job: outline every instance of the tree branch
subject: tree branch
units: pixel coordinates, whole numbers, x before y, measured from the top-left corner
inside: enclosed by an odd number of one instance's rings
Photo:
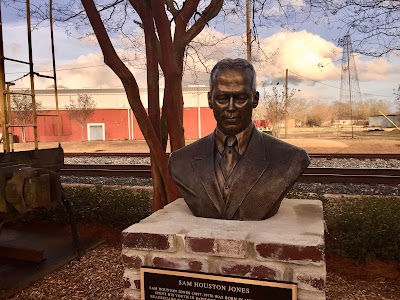
[[[202,12],[201,16],[190,29],[186,31],[187,32],[178,39],[180,40],[175,40],[175,45],[177,49],[184,49],[203,29],[207,23],[209,21],[218,15],[222,7],[224,0],[211,0],[211,1],[207,8]]]
[[[190,19],[197,10],[200,0],[188,0],[186,1],[185,1],[181,10],[175,15],[174,16],[176,26],[175,30],[174,39],[175,41],[180,39],[183,34],[185,33]]]
[[[94,0],[82,0],[82,3],[95,33],[104,56],[104,61],[114,72],[120,79],[125,89],[129,102],[138,121],[141,130],[147,142],[150,149],[154,153],[157,158],[155,162],[163,175],[168,177],[169,173],[167,159],[155,132],[149,120],[146,112],[140,98],[139,88],[133,75],[121,60],[117,54],[112,44],[102,21],[93,1]]]

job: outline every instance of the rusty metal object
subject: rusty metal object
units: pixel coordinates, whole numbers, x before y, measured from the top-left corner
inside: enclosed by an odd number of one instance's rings
[[[80,257],[80,241],[71,202],[66,198],[62,188],[60,176],[58,172],[62,166],[64,162],[63,148],[35,150],[0,154],[0,213],[8,213],[9,218],[19,214],[22,215],[30,211],[40,208],[48,208],[58,203],[62,202],[68,215],[72,233],[74,250]],[[36,255],[31,255],[28,248],[22,248],[21,253],[27,254],[27,258]]]
[[[8,203],[15,207],[18,212],[22,213],[38,207],[46,207],[53,201],[60,201],[61,197],[61,182],[59,176],[56,172],[60,170],[64,162],[64,157],[63,148],[58,148],[5,153],[0,153],[0,212],[9,212]]]
[[[37,208],[46,208],[56,202],[60,202],[61,198],[61,182],[59,174],[50,170],[27,167],[28,166],[14,166],[11,179],[7,179],[11,168],[1,169],[5,185],[5,192],[0,196],[0,200],[2,204],[3,212],[9,212],[9,206],[14,207],[18,213],[22,214]]]
[[[0,167],[14,165],[23,164],[28,165],[35,168],[42,168],[54,171],[58,171],[64,163],[64,153],[63,148],[59,147],[57,148],[45,149],[14,152],[4,153],[0,153]]]

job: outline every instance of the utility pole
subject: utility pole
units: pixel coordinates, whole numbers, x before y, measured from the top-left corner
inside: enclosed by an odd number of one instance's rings
[[[252,36],[250,24],[251,16],[250,17],[251,9],[251,0],[246,0],[246,28],[247,46],[247,61],[250,63],[252,63],[252,59],[251,46]]]
[[[354,127],[353,104],[356,102],[361,102],[361,96],[358,78],[354,57],[351,41],[350,35],[346,35],[339,41],[339,45],[343,47],[342,67],[341,74],[341,82],[340,97],[340,101],[345,103],[349,103],[349,110],[351,126],[351,138],[354,138]]]
[[[348,73],[349,91],[349,98],[350,112],[351,130],[351,136],[352,140],[354,138],[353,121],[352,101],[351,80],[350,62],[350,59],[347,60]],[[346,44],[347,48],[346,50],[348,54],[349,52],[349,43]]]
[[[2,136],[3,148],[5,153],[10,152],[9,143],[9,139],[8,128],[6,127],[7,121],[7,115],[6,96],[4,92],[6,82],[5,81],[4,63],[3,40],[2,30],[1,11],[1,4],[0,6],[0,106],[1,118]]]
[[[288,69],[286,69],[285,84],[285,140],[287,137],[287,123],[288,105]]]

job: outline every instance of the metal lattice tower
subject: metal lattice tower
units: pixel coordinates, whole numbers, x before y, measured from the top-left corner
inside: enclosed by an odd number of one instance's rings
[[[348,110],[345,112],[343,117],[349,117],[351,121],[352,133],[353,138],[353,127],[356,115],[354,113],[353,107],[354,103],[361,102],[361,96],[358,77],[353,52],[350,35],[346,35],[341,39],[339,41],[339,46],[343,47],[342,65],[341,74],[340,102],[348,104]]]

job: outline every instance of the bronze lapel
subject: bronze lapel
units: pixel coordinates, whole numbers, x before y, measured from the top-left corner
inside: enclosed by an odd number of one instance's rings
[[[214,164],[214,133],[209,135],[193,157],[192,165],[204,188],[210,200],[211,200],[221,216],[225,205],[223,199],[217,180],[215,173]]]
[[[226,219],[232,219],[235,214],[250,191],[265,171],[270,163],[266,154],[266,146],[262,134],[254,127],[250,142],[238,166],[235,175],[231,190],[227,198],[225,210],[224,214]],[[245,185],[241,182],[245,182]]]

